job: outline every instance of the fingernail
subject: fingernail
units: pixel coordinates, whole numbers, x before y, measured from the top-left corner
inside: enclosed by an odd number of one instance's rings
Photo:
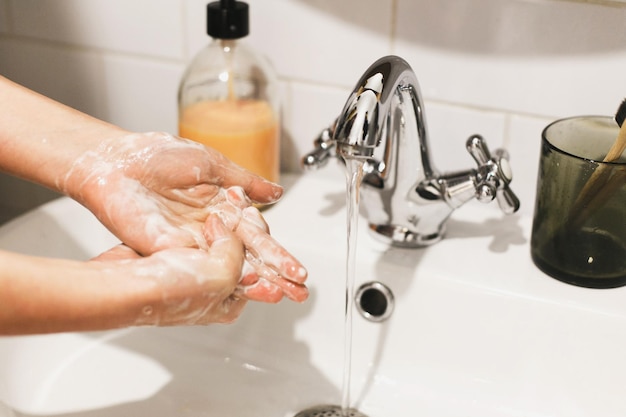
[[[286,264],[284,273],[286,278],[295,282],[300,283],[304,283],[308,276],[308,271],[302,265],[298,264]]]
[[[273,186],[274,184],[276,190],[273,197],[274,197],[274,200],[277,201],[281,198],[284,192],[284,188],[282,186],[273,183]]]
[[[274,203],[280,200],[284,192],[284,188],[280,185],[276,183],[266,180],[264,181],[271,186],[273,190],[268,203]]]
[[[244,205],[249,205],[250,202],[242,187],[234,186],[227,189],[227,193],[226,193],[228,201],[237,207],[240,207]]]

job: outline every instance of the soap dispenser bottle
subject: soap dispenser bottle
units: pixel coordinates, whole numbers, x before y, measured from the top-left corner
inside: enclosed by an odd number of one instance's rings
[[[234,0],[221,0],[207,4],[207,33],[212,39],[208,46],[201,50],[188,67],[180,83],[178,97],[179,119],[179,135],[214,148],[239,165],[273,182],[278,182],[280,167],[280,122],[277,78],[270,63],[240,40],[249,34],[249,4]]]

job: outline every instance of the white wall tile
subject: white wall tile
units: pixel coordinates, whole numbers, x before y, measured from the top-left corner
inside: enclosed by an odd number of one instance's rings
[[[281,75],[296,79],[353,87],[360,75],[379,57],[390,53],[390,41],[392,14],[392,0],[344,0],[339,2],[331,0],[268,0],[263,3],[264,7],[257,7],[254,30],[250,38],[251,43],[271,59]]]
[[[178,0],[46,0],[13,0],[11,4],[13,13],[15,34],[88,47],[108,49],[144,55],[145,54],[170,58],[182,58],[183,52],[182,6]]]
[[[183,63],[161,62],[142,58],[72,49],[21,41],[0,41],[0,74],[5,76],[40,93],[91,115],[131,130],[143,131],[152,130],[177,131],[177,88],[183,69]]]
[[[465,147],[465,143],[470,136],[476,134],[482,135],[491,151],[504,145],[505,123],[505,116],[501,113],[460,107],[426,101],[424,106],[430,142],[431,156],[435,166],[440,172],[447,172],[475,168],[475,164]]]
[[[184,60],[189,63],[197,53],[211,41],[211,39],[206,32],[206,6],[211,1],[205,0],[183,0],[184,8],[184,19],[185,23],[184,32],[185,47],[184,49],[185,53]]]
[[[379,57],[390,53],[390,41],[392,14],[392,0],[265,0],[261,2],[250,1],[250,35],[244,40],[269,58],[281,77],[352,87],[363,72]],[[205,29],[205,1],[187,0],[187,43],[192,55],[208,42]]]
[[[350,89],[319,86],[305,83],[291,82],[286,87],[283,96],[283,142],[281,148],[281,157],[283,169],[290,172],[297,172],[301,171],[300,161],[303,156],[314,149],[313,143],[322,130],[330,126],[340,113],[350,93]]]
[[[509,0],[440,0],[436,2],[425,0],[399,0],[397,15],[396,52],[411,63],[422,81],[422,90],[428,98],[539,115],[565,115],[613,112],[624,92],[619,88],[624,85],[623,70],[626,66],[626,31],[618,30],[626,19],[626,9],[579,3],[565,2]]]
[[[14,81],[65,104],[97,117],[103,117],[104,102],[101,88],[104,84],[101,57],[99,53],[76,49],[60,48],[50,44],[43,44],[20,40],[0,38],[0,73]]]
[[[177,89],[184,67],[182,63],[161,62],[147,59],[105,54],[102,60],[104,106],[103,115],[106,120],[132,131],[165,131],[177,134]]]

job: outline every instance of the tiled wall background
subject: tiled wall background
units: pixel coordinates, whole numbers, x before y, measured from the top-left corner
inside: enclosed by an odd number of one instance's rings
[[[532,213],[541,128],[556,118],[582,114],[612,114],[626,93],[626,4],[617,1],[497,0],[248,0],[251,8],[251,34],[246,40],[267,55],[278,71],[282,83],[284,132],[281,163],[284,171],[299,171],[299,157],[310,150],[313,137],[337,115],[355,82],[371,63],[385,54],[398,54],[410,62],[419,77],[424,95],[435,164],[442,171],[468,167],[473,163],[463,149],[466,137],[476,132],[485,135],[492,149],[502,145],[510,150],[515,177],[513,187],[522,200],[524,213]],[[206,0],[0,0],[0,74],[92,115],[136,131],[176,130],[176,90],[187,61],[209,41],[204,32]],[[49,192],[7,177],[0,177],[0,222],[55,195]]]

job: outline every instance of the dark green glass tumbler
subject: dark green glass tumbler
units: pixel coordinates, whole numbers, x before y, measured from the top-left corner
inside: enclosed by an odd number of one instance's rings
[[[613,118],[600,116],[582,116],[558,120],[547,126],[543,132],[531,242],[531,253],[533,261],[538,268],[554,278],[573,285],[592,288],[613,288],[626,285],[626,155],[613,162],[602,162],[618,134],[619,128]]]

